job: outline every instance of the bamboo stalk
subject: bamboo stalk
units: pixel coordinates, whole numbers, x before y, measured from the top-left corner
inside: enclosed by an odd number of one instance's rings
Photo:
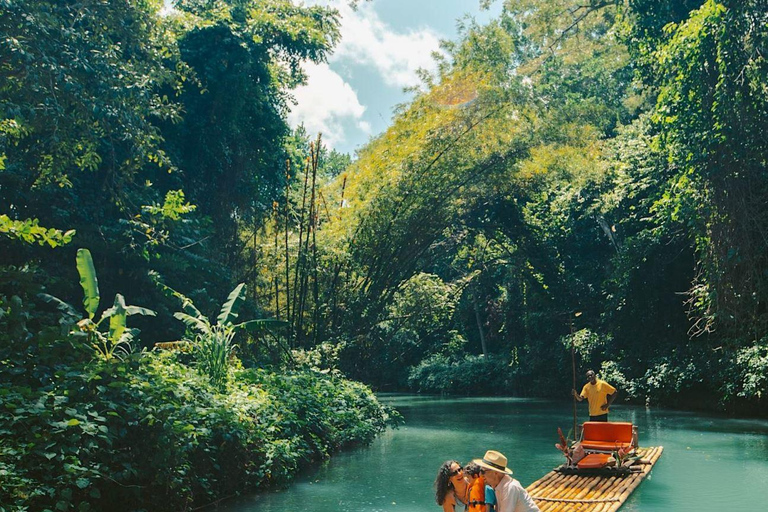
[[[275,202],[273,209],[273,216],[275,220],[274,227],[274,254],[275,268],[277,268],[278,262],[278,231],[279,223],[277,202]],[[274,276],[275,298],[275,318],[280,321],[280,311],[279,288],[279,283],[278,272],[275,272]]]
[[[308,185],[309,169],[309,162],[307,158],[305,162],[304,179],[304,185],[302,195],[302,201],[301,208],[299,212],[299,232],[297,248],[297,255],[294,276],[294,291],[292,303],[293,316],[292,320],[294,326],[298,317],[297,312],[298,291],[299,283],[299,274],[302,261],[302,245],[304,222],[304,216],[306,205],[306,197]]]
[[[583,488],[573,499],[577,501],[583,499],[597,486],[601,483],[601,479],[599,477],[587,482]]]
[[[546,496],[550,494],[560,485],[565,481],[569,479],[569,476],[560,474],[555,472],[551,472],[555,474],[555,477],[550,480],[547,484],[543,486],[539,486],[536,490],[536,494],[539,495]]]
[[[295,307],[296,315],[297,336],[299,343],[303,337],[303,321],[304,307],[306,303],[306,295],[308,284],[307,257],[309,250],[309,244],[310,232],[312,224],[314,190],[311,190],[312,200],[309,206],[309,211],[306,217],[307,221],[306,236],[303,242],[305,246],[301,250],[301,239],[299,244],[302,256],[300,259],[301,267],[301,274],[298,303],[298,312]],[[305,169],[305,194],[310,172],[312,167],[314,148],[314,143],[310,143],[310,155],[307,159]],[[302,215],[302,227],[304,220],[304,213],[307,209],[303,208]]]
[[[316,203],[316,178],[318,159],[320,148],[321,135],[319,133],[316,142],[310,145],[310,153],[308,170],[312,170],[312,178],[310,192],[310,200],[306,239],[305,238],[303,274],[299,311],[300,315],[298,319],[298,330],[300,335],[303,335],[303,315],[307,300],[307,295],[309,288],[309,270],[307,267],[307,258],[310,248],[310,235],[315,235]],[[313,242],[313,249],[317,246]]]
[[[545,476],[534,482],[527,487],[527,491],[532,495],[537,492],[541,489],[545,488],[550,482],[563,475],[553,471],[546,474]]]
[[[589,499],[600,500],[607,500],[614,499],[610,491],[612,486],[615,482],[615,478],[611,479],[607,479],[608,481],[604,483],[601,487],[599,491],[591,496],[588,495]],[[601,510],[605,507],[610,505],[612,502],[605,502],[603,503],[599,503],[593,506],[590,510],[594,512]]]
[[[606,491],[609,491],[616,481],[616,477],[611,477],[607,478],[604,478],[597,487],[587,494],[587,498],[592,499],[606,499],[607,496]]]
[[[347,178],[346,173],[343,178],[342,186],[341,190],[339,208],[339,218],[341,218],[341,209],[343,208],[344,204],[344,195],[346,186]]]
[[[596,499],[581,499],[573,498],[575,499],[555,498],[537,498],[540,500],[551,502],[561,502],[575,504],[603,503],[608,502],[614,503],[618,498]]]
[[[285,176],[286,180],[285,195],[285,215],[284,238],[285,260],[285,275],[286,297],[286,318],[289,323],[291,321],[290,288],[290,275],[289,252],[289,205],[290,177],[290,169],[291,163],[290,159],[286,159],[286,167]]]
[[[555,471],[551,471],[532,483],[527,487],[527,491],[530,493],[534,492],[537,488],[542,488],[549,482],[562,476],[561,474]]]
[[[577,477],[571,480],[570,479],[563,483],[556,491],[556,497],[568,498],[586,479],[586,477]],[[559,503],[553,501],[552,505],[548,506],[547,509],[552,512],[555,512],[561,508]]]
[[[321,144],[321,134],[318,133],[316,148],[313,160],[312,193],[312,202],[314,205],[314,212],[312,230],[313,277],[314,284],[313,289],[314,308],[313,317],[313,346],[317,344],[318,335],[319,313],[319,291],[318,276],[317,253],[317,244],[316,237],[319,214],[319,202],[315,199],[316,193],[316,182],[317,172],[319,165],[319,159]]]
[[[583,489],[585,485],[589,483],[590,479],[589,477],[581,477],[578,479],[557,498],[564,499],[574,499]],[[556,502],[555,506],[553,506],[551,510],[554,512],[561,512],[564,508],[567,505],[561,502]]]

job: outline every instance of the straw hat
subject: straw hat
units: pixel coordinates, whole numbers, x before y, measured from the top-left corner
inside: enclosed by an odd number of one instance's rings
[[[487,451],[482,459],[476,459],[471,461],[486,469],[505,473],[512,476],[513,471],[507,467],[508,460],[502,453],[492,450]]]

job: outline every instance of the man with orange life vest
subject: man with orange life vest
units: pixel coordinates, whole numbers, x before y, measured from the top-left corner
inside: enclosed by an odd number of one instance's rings
[[[579,395],[574,388],[572,391],[573,396],[580,402],[587,398],[589,407],[590,421],[595,421],[608,422],[608,416],[609,408],[617,396],[617,390],[612,386],[603,380],[597,379],[594,371],[590,369],[586,374],[587,381]]]
[[[469,500],[467,506],[467,512],[494,512],[496,503],[495,493],[492,487],[486,484],[485,477],[485,471],[477,463],[471,462],[464,467],[464,473],[470,480],[470,485]]]

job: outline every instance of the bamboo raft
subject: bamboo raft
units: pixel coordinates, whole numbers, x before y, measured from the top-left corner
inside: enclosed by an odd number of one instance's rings
[[[638,449],[638,455],[651,463],[641,466],[641,471],[624,476],[593,476],[565,475],[553,470],[527,487],[528,492],[542,512],[613,512],[619,509],[629,496],[650,472],[662,454],[663,446]]]

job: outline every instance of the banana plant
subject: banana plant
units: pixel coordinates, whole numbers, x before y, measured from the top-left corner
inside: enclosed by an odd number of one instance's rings
[[[127,328],[127,317],[134,315],[155,316],[155,312],[149,309],[137,306],[126,305],[124,297],[120,294],[116,294],[112,306],[104,310],[98,320],[95,319],[99,308],[100,296],[95,269],[90,251],[81,248],[77,252],[76,262],[82,288],[84,292],[83,303],[87,316],[78,322],[74,334],[86,336],[88,344],[92,346],[97,356],[106,361],[121,357],[121,354],[127,354],[130,350],[132,340],[140,330]],[[108,329],[103,329],[102,325],[108,321]]]
[[[215,386],[225,383],[230,361],[237,346],[232,342],[237,332],[242,330],[255,331],[273,327],[288,326],[287,322],[274,319],[257,319],[236,323],[239,316],[239,310],[246,298],[246,285],[242,282],[234,288],[223,305],[214,323],[197,309],[189,298],[162,283],[157,274],[152,274],[153,280],[165,291],[180,300],[183,311],[174,313],[174,317],[183,322],[195,335],[191,343],[194,348],[197,364],[201,371],[207,374]]]
[[[216,328],[230,330],[234,332],[241,330],[259,330],[269,326],[280,326],[287,325],[286,322],[273,319],[259,319],[246,321],[238,323],[234,323],[239,316],[239,310],[246,297],[246,283],[240,283],[232,291],[223,305],[217,318],[217,324],[212,324],[208,318],[195,308],[191,300],[176,292],[177,296],[187,300],[182,300],[182,308],[186,311],[174,313],[174,317],[180,320],[193,330],[201,334],[209,334]]]

